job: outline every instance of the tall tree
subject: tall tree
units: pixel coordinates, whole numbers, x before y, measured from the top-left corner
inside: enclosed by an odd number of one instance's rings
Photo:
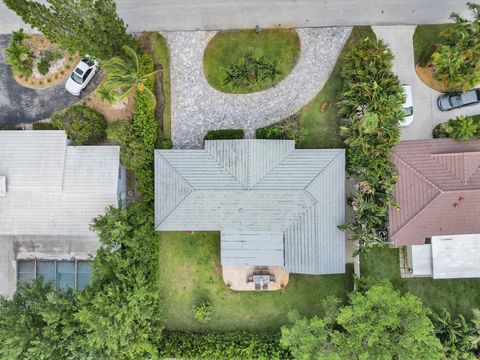
[[[466,3],[473,14],[473,20],[468,20],[463,18],[458,14],[452,13],[451,18],[455,22],[441,34],[442,41],[437,51],[432,54],[432,62],[434,66],[434,74],[437,79],[444,82],[449,88],[457,90],[466,90],[480,84],[480,4]]]
[[[364,292],[354,292],[350,297],[350,305],[335,309],[331,306],[325,317],[308,320],[297,317],[291,318],[291,324],[282,328],[282,336],[281,343],[290,350],[295,359],[437,359],[441,358],[442,348],[439,340],[435,337],[433,324],[427,316],[428,311],[417,297],[410,294],[402,295],[388,283],[381,283],[373,286]]]
[[[46,0],[46,3],[29,0],[3,0],[7,7],[16,12],[22,19],[26,23],[42,32],[50,41],[59,44],[63,49],[83,55],[87,54],[102,59],[108,59],[121,52],[123,45],[134,46],[134,40],[126,31],[126,27],[123,21],[116,15],[116,6],[114,0]]]

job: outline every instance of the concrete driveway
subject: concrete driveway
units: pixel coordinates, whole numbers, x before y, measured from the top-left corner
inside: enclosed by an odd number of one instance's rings
[[[257,23],[261,27],[311,27],[397,24],[421,24],[444,23],[448,21],[450,13],[454,11],[467,16],[466,0],[305,0],[135,0],[116,0],[118,14],[125,20],[131,32],[163,30],[167,31],[188,30],[216,30],[246,28],[254,28]],[[8,33],[21,27],[25,27],[21,20],[0,1],[0,33]]]
[[[58,84],[45,89],[37,90],[24,87],[17,83],[12,76],[11,70],[9,66],[5,64],[5,49],[8,45],[10,35],[0,35],[0,127],[7,125],[13,125],[21,123],[30,123],[50,117],[53,112],[75,103],[95,89],[100,81],[100,76],[96,75],[80,98],[69,94],[64,88],[66,80]]]
[[[398,75],[399,79],[402,84],[407,84],[412,86],[414,113],[414,120],[412,124],[401,131],[401,140],[411,140],[428,139],[432,138],[432,133],[433,127],[439,123],[444,122],[459,115],[471,115],[480,114],[480,104],[472,106],[445,112],[439,110],[436,102],[438,97],[441,93],[431,89],[420,80],[415,71],[413,44],[413,35],[415,30],[415,26],[374,26],[373,29],[378,38],[382,39],[389,45],[395,56],[393,67],[393,71]]]

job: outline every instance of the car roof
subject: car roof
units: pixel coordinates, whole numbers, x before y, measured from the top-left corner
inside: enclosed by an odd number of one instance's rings
[[[402,85],[403,88],[405,93],[406,99],[404,104],[402,105],[407,108],[413,106],[413,100],[412,91],[412,87],[409,85]]]
[[[461,96],[463,103],[471,103],[476,102],[479,100],[477,95],[477,91],[476,90],[472,90],[465,93],[461,94]]]
[[[82,61],[79,62],[76,67],[77,68],[83,71],[84,72],[90,68],[90,67],[87,63],[82,60]]]

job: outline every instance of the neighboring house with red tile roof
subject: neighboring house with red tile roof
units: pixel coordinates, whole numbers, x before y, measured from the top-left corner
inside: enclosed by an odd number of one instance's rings
[[[444,259],[439,259],[447,253],[437,254],[438,260],[434,259],[432,255],[440,245],[440,241],[456,241],[455,244],[459,244],[455,236],[466,234],[480,234],[480,141],[459,142],[449,139],[433,139],[435,140],[405,141],[395,147],[393,161],[397,167],[398,179],[395,189],[395,200],[398,207],[392,206],[389,212],[389,235],[395,246],[406,249],[405,266],[409,272],[415,274],[415,253],[419,261],[419,252],[424,257],[422,275],[438,275],[440,270],[435,271],[435,263],[445,265]],[[462,246],[465,253],[474,254],[476,245],[472,239],[468,249],[464,242]],[[450,246],[450,254],[462,255],[462,249],[453,251]],[[443,273],[436,277],[449,277],[449,274]],[[474,273],[464,270],[465,275]],[[428,245],[422,248],[415,246]],[[425,255],[431,259],[425,260]]]

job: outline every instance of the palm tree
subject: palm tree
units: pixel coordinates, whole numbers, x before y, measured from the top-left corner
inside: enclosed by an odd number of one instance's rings
[[[473,350],[474,349],[479,349],[480,347],[480,310],[478,309],[472,309],[473,315],[473,319],[471,320],[473,324],[472,334],[468,337],[468,339]]]
[[[14,71],[15,72],[24,76],[28,77],[32,74],[33,56],[32,51],[26,46],[19,42],[11,41],[9,46],[6,50],[6,63],[11,66]]]
[[[148,73],[144,73],[141,67],[138,54],[131,48],[127,46],[122,47],[127,56],[128,62],[119,57],[113,57],[102,64],[107,72],[106,78],[101,89],[101,98],[110,103],[122,101],[126,99],[133,93],[138,92],[146,95],[147,101],[152,108],[155,107],[156,99],[154,93],[144,84],[151,79],[160,71],[155,71]],[[110,91],[112,94],[105,94]]]

